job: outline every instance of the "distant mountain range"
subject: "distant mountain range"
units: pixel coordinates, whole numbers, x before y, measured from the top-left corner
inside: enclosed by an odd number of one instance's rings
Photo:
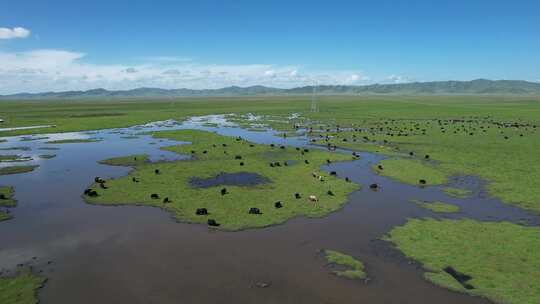
[[[317,93],[323,95],[363,95],[378,94],[401,95],[466,95],[473,94],[496,95],[540,95],[540,83],[517,80],[494,80],[478,79],[470,81],[452,81],[420,82],[397,84],[378,84],[358,86],[342,85],[322,85],[317,87]],[[135,98],[165,98],[211,96],[253,96],[284,95],[308,95],[313,93],[313,86],[307,86],[288,89],[284,89],[261,86],[240,87],[235,86],[218,89],[204,89],[200,90],[186,89],[139,88],[130,90],[114,90],[96,89],[84,91],[75,91],[32,93],[22,93],[10,95],[0,95],[0,100],[58,99],[106,99]]]

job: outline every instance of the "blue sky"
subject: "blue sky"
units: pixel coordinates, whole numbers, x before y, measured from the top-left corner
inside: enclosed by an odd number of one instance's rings
[[[257,84],[286,87],[315,83],[342,84],[355,84],[485,78],[496,79],[520,79],[536,81],[540,78],[540,1],[455,0],[448,1],[149,1],[5,1],[0,12],[0,94],[104,87],[110,89],[126,89],[140,86],[210,88],[232,85],[244,86]]]

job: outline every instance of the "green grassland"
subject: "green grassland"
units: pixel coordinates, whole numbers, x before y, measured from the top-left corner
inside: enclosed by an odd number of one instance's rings
[[[469,197],[472,193],[472,191],[467,189],[458,188],[452,187],[446,187],[442,189],[446,194],[452,197],[459,198],[465,198]]]
[[[100,161],[99,162],[99,163],[107,165],[116,166],[135,166],[150,162],[149,161],[149,159],[148,155],[142,154],[140,155],[134,155],[119,157],[112,158]]]
[[[297,216],[320,217],[338,209],[346,202],[349,193],[360,187],[356,184],[347,182],[320,171],[319,167],[326,163],[327,158],[333,161],[351,160],[349,155],[313,150],[306,152],[290,147],[283,149],[277,146],[259,145],[208,132],[189,130],[156,132],[153,137],[170,139],[192,143],[165,148],[166,150],[195,156],[192,160],[157,163],[138,163],[129,176],[105,182],[108,189],[101,189],[96,183],[91,187],[99,193],[98,197],[85,197],[88,202],[94,204],[133,204],[159,207],[169,211],[180,221],[195,223],[205,223],[210,218],[221,224],[220,229],[233,230],[266,226],[282,223],[289,219]],[[220,192],[224,185],[207,188],[197,188],[190,185],[190,181],[193,177],[206,178],[213,177],[221,173],[237,173],[248,172],[256,173],[268,179],[269,183],[248,186],[226,186],[228,193],[224,196]],[[207,208],[209,216],[199,216],[195,214],[196,208]],[[261,215],[248,214],[249,208],[260,208]],[[313,171],[324,177],[324,182],[312,177]],[[307,198],[311,195],[318,197],[318,202],[312,202]],[[281,200],[283,208],[275,208],[274,203]],[[281,167],[271,167],[269,163],[280,162]],[[153,193],[159,194],[160,199],[151,199]],[[295,193],[301,193],[301,199],[295,199]],[[162,202],[165,197],[171,199],[170,203]],[[235,159],[237,155],[242,157],[242,160]],[[285,167],[284,163],[289,161],[290,165]],[[161,174],[155,174],[155,169],[159,170]],[[334,195],[327,194],[330,189]],[[134,177],[140,182],[133,182]]]
[[[40,165],[22,165],[20,166],[12,166],[4,167],[0,168],[0,175],[7,175],[25,173],[34,171]]]
[[[437,201],[433,202],[429,202],[417,200],[410,201],[422,207],[428,209],[434,212],[441,213],[452,213],[459,212],[460,208],[458,206],[442,202]]]
[[[19,155],[0,155],[0,162],[6,162],[15,161],[21,158],[20,157]]]
[[[346,267],[350,269],[333,271],[337,276],[344,277],[350,279],[366,279],[367,275],[364,268],[365,268],[363,263],[353,257],[337,251],[331,250],[324,250],[325,257],[329,263],[330,263]]]
[[[8,208],[15,207],[17,203],[15,199],[13,198],[14,194],[14,190],[12,187],[4,186],[0,186],[0,207]],[[11,219],[12,217],[10,214],[2,210],[0,210],[0,221]]]
[[[423,164],[428,167],[427,171],[441,177],[457,174],[478,176],[489,182],[488,187],[489,192],[507,202],[532,210],[540,211],[540,189],[533,184],[540,178],[540,160],[537,152],[540,148],[540,129],[540,108],[540,98],[533,96],[478,96],[319,96],[318,101],[319,112],[309,112],[311,96],[183,98],[172,100],[76,101],[33,101],[1,102],[0,109],[6,120],[2,126],[9,127],[36,125],[56,125],[54,128],[0,132],[0,136],[40,133],[74,131],[122,127],[153,121],[172,119],[182,120],[194,115],[237,113],[234,119],[241,123],[247,122],[245,114],[250,113],[263,117],[261,122],[286,132],[291,131],[295,123],[320,129],[332,128],[336,126],[360,128],[359,132],[347,131],[339,132],[329,142],[339,146],[404,157],[402,161],[396,162],[384,173],[401,180],[411,180],[415,185],[417,177],[411,175],[410,168],[419,169]],[[299,113],[301,117],[289,120],[291,113]],[[422,157],[426,154],[430,154],[430,161],[425,163]],[[416,154],[413,158],[407,155],[412,151]],[[313,137],[318,138],[318,133],[314,132]],[[322,132],[331,135],[336,132]]]
[[[401,182],[412,184],[418,184],[421,179],[425,180],[427,185],[438,185],[447,183],[448,179],[446,175],[439,170],[433,165],[420,160],[413,160],[405,158],[394,158],[382,160],[379,164],[383,166],[382,170],[375,166],[372,167],[378,174],[396,179]]]
[[[5,304],[33,304],[38,303],[37,294],[37,290],[42,287],[45,282],[45,278],[34,275],[29,269],[22,270],[18,275],[11,277],[0,277],[0,303]]]
[[[5,197],[3,199],[0,197],[0,207],[12,207],[16,206],[16,202],[13,198],[14,194],[14,190],[12,187],[4,186],[0,186],[0,196],[1,196]]]
[[[455,290],[473,295],[484,296],[497,303],[540,303],[540,288],[538,284],[540,277],[540,227],[527,227],[506,222],[479,222],[471,220],[455,220],[411,219],[403,226],[395,228],[389,233],[387,239],[395,244],[405,255],[418,261],[427,269],[426,278],[436,284]],[[472,285],[473,289],[467,289],[443,269],[450,266],[456,270],[471,277],[466,283]]]

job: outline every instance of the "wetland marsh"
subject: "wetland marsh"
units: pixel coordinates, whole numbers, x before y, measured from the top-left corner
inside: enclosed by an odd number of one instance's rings
[[[19,165],[33,167],[32,171],[0,176],[0,186],[13,187],[17,204],[0,205],[11,218],[0,223],[0,255],[5,280],[14,279],[21,265],[31,266],[37,276],[49,279],[36,296],[43,303],[147,302],[172,303],[215,303],[222,299],[238,303],[333,303],[430,303],[534,303],[540,300],[537,246],[540,220],[535,179],[539,173],[535,151],[538,142],[537,117],[524,109],[538,109],[535,103],[519,99],[511,101],[525,108],[508,114],[505,110],[506,100],[492,102],[481,97],[472,105],[465,97],[429,100],[398,97],[395,102],[376,97],[372,100],[337,97],[322,101],[319,113],[300,111],[307,101],[299,97],[296,101],[269,98],[250,108],[251,102],[237,101],[228,108],[221,99],[180,111],[183,101],[168,106],[179,112],[137,114],[146,104],[114,104],[115,114],[125,111],[125,115],[105,115],[113,105],[105,104],[95,115],[71,115],[69,119],[80,120],[78,132],[51,133],[49,128],[29,142],[23,134],[36,134],[36,129],[8,131],[0,147],[7,158],[28,157]],[[321,264],[320,251],[328,247],[329,262],[351,266],[334,274]],[[56,125],[55,131],[68,131],[76,128],[72,121],[50,117],[39,122]],[[10,124],[34,124],[26,114],[18,123],[16,112],[12,112]],[[40,150],[54,148],[55,158],[44,157]],[[168,120],[137,124],[160,117]],[[1,162],[0,168],[10,168],[12,164]],[[210,225],[209,219],[214,219],[219,226]],[[88,196],[87,188],[97,192]]]

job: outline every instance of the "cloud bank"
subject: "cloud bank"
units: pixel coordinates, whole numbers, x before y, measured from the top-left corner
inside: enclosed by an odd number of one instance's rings
[[[0,27],[0,39],[7,39],[24,38],[28,37],[30,34],[30,30],[26,29],[22,27],[18,27],[10,28]]]
[[[298,66],[283,66],[263,64],[227,65],[199,64],[189,60],[183,60],[167,57],[155,57],[137,65],[92,64],[84,62],[85,53],[81,53],[61,50],[35,50],[24,52],[0,52],[0,94],[9,94],[23,92],[63,91],[68,90],[85,90],[97,88],[103,88],[112,90],[131,89],[139,87],[180,88],[202,89],[211,88],[218,88],[235,85],[240,86],[262,85],[285,88],[315,84],[362,84],[370,79],[358,71],[339,71],[307,72]]]

